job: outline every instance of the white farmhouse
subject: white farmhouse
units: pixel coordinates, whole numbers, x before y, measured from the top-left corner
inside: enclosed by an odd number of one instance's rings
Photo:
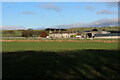
[[[69,38],[73,35],[75,35],[77,34],[73,32],[63,31],[61,32],[55,32],[49,33],[49,37],[52,38]]]

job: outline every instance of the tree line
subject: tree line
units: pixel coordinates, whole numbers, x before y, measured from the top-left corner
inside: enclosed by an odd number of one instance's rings
[[[17,30],[20,31],[21,35],[21,37],[46,37],[48,34],[48,32],[43,30],[43,31],[34,30],[31,28],[30,28],[26,30]],[[13,35],[17,35],[17,34],[15,30],[6,30],[2,32],[4,33],[3,34],[7,35],[7,34],[11,35],[15,34]]]
[[[25,30],[23,30],[22,33],[22,37],[46,37],[48,35],[46,31],[34,31],[34,30],[30,28],[31,29]]]

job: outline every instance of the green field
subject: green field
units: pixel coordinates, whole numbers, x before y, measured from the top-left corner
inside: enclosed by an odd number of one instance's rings
[[[96,42],[3,42],[3,44],[2,48],[3,52],[7,52],[14,51],[12,52],[17,51],[26,51],[30,50],[39,51],[59,51],[63,50],[61,51],[68,50],[77,50],[81,49],[79,50],[84,49],[106,49],[108,50],[113,49],[117,49],[118,47],[118,43],[110,43]]]
[[[2,43],[3,57],[3,79],[13,79],[17,80],[18,78],[22,80],[24,79],[29,80],[34,80],[40,78],[50,79],[53,78],[64,78],[68,79],[70,78],[74,78],[87,79],[85,78],[94,79],[101,78],[111,80],[111,79],[115,79],[117,80],[120,78],[119,73],[120,75],[120,68],[119,70],[120,65],[119,62],[120,62],[119,58],[120,58],[118,47],[118,43],[113,43],[93,42],[4,42]]]

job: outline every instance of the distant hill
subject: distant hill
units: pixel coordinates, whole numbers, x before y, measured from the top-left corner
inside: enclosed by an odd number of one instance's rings
[[[90,31],[95,28],[99,30],[101,30],[105,29],[107,31],[120,31],[119,27],[117,26],[113,26],[115,27],[81,27],[66,29],[69,31]]]
[[[82,23],[68,24],[69,25],[65,24],[67,25],[62,25],[54,26],[54,28],[64,28],[68,29],[69,28],[82,27],[99,27],[112,26],[110,27],[118,26],[118,18],[113,18],[111,19],[101,19],[93,22],[87,23]]]

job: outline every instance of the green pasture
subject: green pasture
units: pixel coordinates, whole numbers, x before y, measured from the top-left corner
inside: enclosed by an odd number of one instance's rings
[[[0,30],[0,35],[1,33],[3,37],[22,37],[22,31],[20,30],[2,30],[1,32]],[[11,34],[9,33],[4,33],[7,31],[12,31],[15,32]],[[33,30],[35,31],[39,31],[40,33],[45,30]]]
[[[40,51],[59,51],[63,50],[61,51],[68,50],[72,50],[87,49],[108,49],[106,50],[113,49],[117,49],[118,47],[118,43],[110,43],[96,42],[3,42],[2,44],[2,48],[3,52],[16,51],[25,51],[29,50]]]
[[[10,38],[12,37],[8,37],[6,38],[2,38],[2,40],[72,40],[85,41],[92,41],[97,40],[110,41],[114,41],[112,40],[117,41],[119,41],[119,39],[115,38],[117,39],[112,38],[114,39],[110,38],[112,39],[102,38],[100,38],[96,39],[98,38],[89,39],[85,39],[75,38],[77,39],[73,38],[74,39],[70,38],[58,38],[52,39],[48,38],[36,37],[21,37],[23,38],[19,37],[15,38],[14,37]]]
[[[51,79],[53,80],[60,79],[62,80],[63,78],[68,79],[72,79],[76,78],[81,80],[86,79],[100,79],[111,80],[115,79],[116,80],[120,79],[120,75],[119,77],[120,71],[120,66],[119,61],[120,63],[120,57],[118,47],[118,43],[112,43],[94,42],[3,42],[2,45],[2,51],[3,49],[2,58],[2,65],[3,69],[2,73],[3,79],[8,80],[8,79],[13,80],[18,80],[16,79],[24,80]]]
[[[5,31],[12,31],[10,30],[2,30],[1,34],[2,34],[3,37],[21,37],[22,33],[21,35],[21,31],[17,30],[11,30],[15,32],[13,33],[15,34],[5,33]]]

